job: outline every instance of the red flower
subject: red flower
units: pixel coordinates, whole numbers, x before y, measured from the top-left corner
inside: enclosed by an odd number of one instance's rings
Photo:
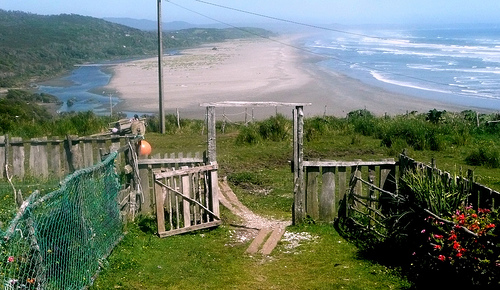
[[[459,243],[455,241],[453,244],[453,249],[459,249],[460,248],[460,244]]]
[[[483,209],[479,208],[478,211],[480,213],[488,213],[492,210],[487,209]]]
[[[487,229],[494,228],[495,228],[495,224],[488,224],[486,227]]]
[[[439,255],[438,258],[439,260],[444,261],[446,257],[443,255]]]
[[[458,252],[456,255],[456,257],[460,257],[458,258],[462,257],[462,252]]]
[[[434,249],[441,249],[442,246],[440,245],[436,245],[435,244]]]
[[[7,262],[12,263],[10,262],[14,262],[14,260],[15,260],[13,256],[9,256],[7,260]]]
[[[443,237],[443,235],[440,235],[436,234],[435,233],[434,238],[438,239],[442,239]]]

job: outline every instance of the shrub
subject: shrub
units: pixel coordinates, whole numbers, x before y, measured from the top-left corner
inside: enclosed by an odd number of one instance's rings
[[[282,114],[279,114],[261,122],[259,126],[259,133],[263,140],[282,141],[289,138],[291,130],[291,121],[287,120]]]
[[[262,139],[258,132],[257,131],[257,127],[254,125],[248,125],[250,126],[245,126],[240,129],[237,137],[235,142],[240,145],[245,144],[255,144],[259,143]]]
[[[365,109],[359,110],[353,111],[348,113],[348,117],[349,123],[353,124],[355,132],[359,133],[365,136],[372,136],[374,133],[374,129],[376,125],[376,119],[373,114]]]
[[[499,151],[495,148],[491,148],[483,144],[478,148],[472,151],[465,159],[466,164],[473,166],[486,166],[492,168],[500,168],[500,155]]]

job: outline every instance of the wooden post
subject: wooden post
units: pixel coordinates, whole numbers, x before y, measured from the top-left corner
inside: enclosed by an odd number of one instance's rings
[[[208,154],[208,161],[209,163],[214,162],[216,162],[216,124],[215,107],[213,106],[208,106],[207,109],[207,133],[208,133],[207,137],[208,149],[207,148]]]
[[[339,208],[338,212],[343,212],[347,215],[347,208],[348,204],[347,199],[347,182],[346,178],[347,172],[346,174],[347,168],[344,166],[343,166],[338,167],[339,186],[339,190],[337,200],[342,200],[346,201],[342,203],[346,206],[346,207],[342,209]]]
[[[293,149],[293,154],[294,158],[293,162],[294,168],[294,216],[293,220],[294,224],[299,224],[304,220],[305,216],[305,211],[306,201],[304,184],[305,184],[304,178],[303,165],[303,129],[304,121],[303,106],[298,106],[293,110],[294,126]]]
[[[83,161],[84,167],[89,167],[93,165],[94,163],[93,148],[93,144],[91,139],[85,139],[83,142]]]
[[[139,167],[139,175],[141,183],[142,193],[142,198],[144,199],[137,203],[140,204],[140,208],[137,209],[141,211],[140,212],[144,214],[148,214],[152,213],[152,204],[151,199],[152,197],[151,192],[150,179],[152,178],[152,174],[151,165],[143,165]]]
[[[8,136],[6,135],[4,136],[0,136],[0,179],[3,179],[4,177],[6,165],[8,164],[8,150],[7,146],[8,142]]]

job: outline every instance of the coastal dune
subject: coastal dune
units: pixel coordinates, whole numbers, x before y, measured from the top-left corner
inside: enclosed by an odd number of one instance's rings
[[[180,110],[184,117],[203,118],[205,108],[199,106],[203,103],[229,101],[247,101],[252,102],[263,101],[301,103],[311,103],[303,109],[307,117],[326,114],[342,117],[352,110],[366,109],[377,115],[389,114],[394,115],[411,111],[426,112],[435,108],[439,110],[460,111],[467,108],[392,92],[365,84],[360,81],[321,68],[316,63],[322,58],[299,49],[293,44],[296,39],[292,37],[282,37],[274,40],[264,39],[241,39],[201,46],[196,48],[183,50],[178,54],[164,56],[163,61],[164,107],[167,114]],[[145,113],[157,113],[159,108],[158,87],[158,58],[151,58],[117,64],[113,68],[114,73],[106,90],[117,94],[122,101],[113,110]],[[268,110],[261,108],[255,109],[255,117],[264,117],[272,112],[289,113],[291,108],[279,108]],[[234,114],[243,109],[232,108]]]

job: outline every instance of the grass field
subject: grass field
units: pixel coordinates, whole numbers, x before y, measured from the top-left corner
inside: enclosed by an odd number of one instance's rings
[[[275,250],[268,256],[246,254],[245,251],[251,241],[240,238],[241,229],[231,226],[235,218],[229,211],[222,209],[223,227],[161,239],[154,234],[151,217],[140,217],[140,223],[126,225],[126,235],[113,252],[91,289],[410,289],[412,285],[400,273],[399,269],[386,266],[364,259],[357,248],[338,234],[332,225],[309,222],[301,226],[291,226]],[[334,122],[313,120],[306,126],[305,157],[339,160],[377,160],[387,158],[396,158],[403,148],[416,160],[429,163],[433,157],[439,168],[455,173],[469,169],[474,169],[479,182],[498,190],[500,186],[500,169],[493,166],[469,165],[464,161],[471,152],[489,143],[496,149],[496,134],[475,136],[466,134],[447,135],[434,128],[428,129],[439,137],[439,149],[409,144],[410,140],[394,139],[391,146],[384,145],[385,137],[363,129],[364,124],[351,121],[338,120]],[[288,220],[292,218],[293,184],[289,161],[292,157],[292,141],[289,134],[279,140],[263,139],[244,127],[229,125],[224,132],[217,131],[217,159],[219,166],[219,177],[226,176],[231,187],[241,201],[253,211],[262,216]],[[146,138],[153,148],[153,153],[200,152],[206,150],[206,137],[199,122],[183,121],[181,130],[170,127],[167,134],[147,133]],[[0,194],[0,200],[9,200],[9,187],[5,186]],[[369,125],[392,127],[386,120],[381,119]],[[4,223],[10,214],[0,212]],[[286,124],[282,127],[291,134],[290,126]],[[423,127],[416,121],[414,127]],[[261,133],[264,126],[255,129]],[[425,141],[429,135],[420,138]]]

